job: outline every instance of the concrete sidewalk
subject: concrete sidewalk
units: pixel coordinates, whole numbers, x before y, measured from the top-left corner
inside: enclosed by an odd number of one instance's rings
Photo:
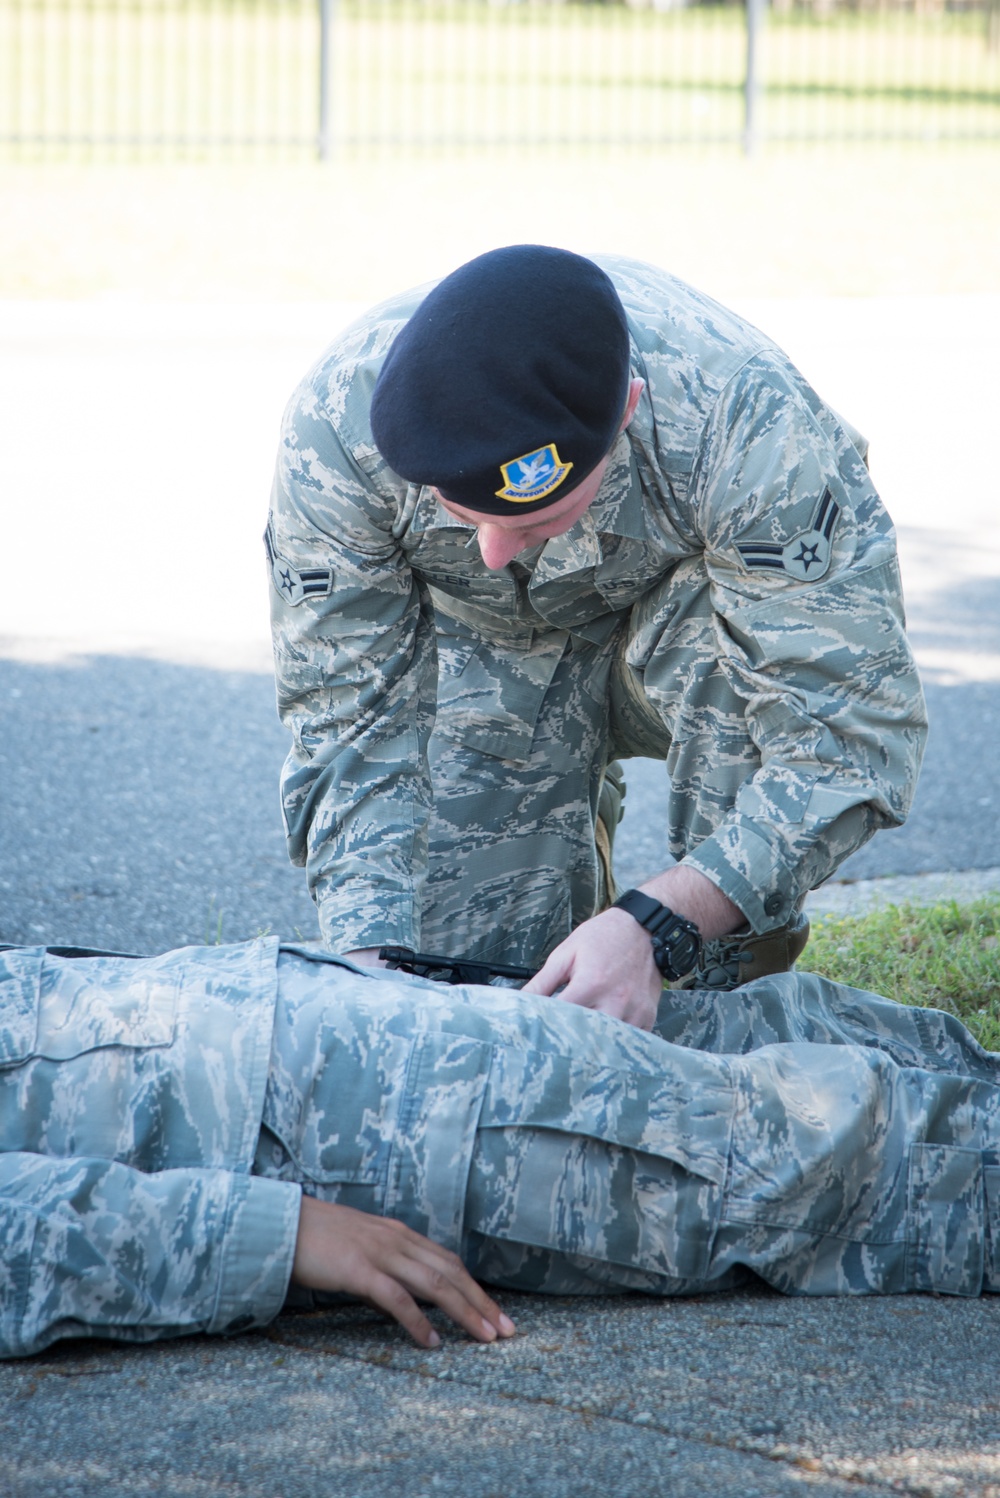
[[[0,490],[5,496],[5,578],[0,600],[0,638],[50,643],[49,648],[116,648],[236,666],[268,663],[266,603],[260,545],[282,409],[296,382],[334,336],[362,308],[343,302],[258,305],[0,302],[0,394],[6,419],[0,450]],[[738,308],[785,347],[820,392],[870,438],[872,474],[901,533],[904,578],[911,610],[959,584],[977,590],[1000,579],[1000,533],[992,436],[1000,388],[994,352],[1000,340],[1000,295],[975,297],[746,300]],[[942,642],[920,641],[927,668],[955,680],[1000,680],[1000,641],[976,639],[971,625],[963,642],[952,639],[946,662],[932,656]]]
[[[0,1489],[7,1498],[178,1498],[520,1498],[792,1498],[792,1494],[993,1498],[1000,1493],[999,1298],[968,1301],[923,1296],[878,1300],[792,1300],[762,1291],[669,1302],[636,1297],[574,1301],[505,1294],[499,1300],[518,1323],[519,1336],[507,1343],[481,1347],[445,1330],[441,1349],[426,1354],[363,1307],[279,1318],[268,1331],[228,1342],[192,1339],[142,1350],[73,1343],[22,1364],[0,1364]]]

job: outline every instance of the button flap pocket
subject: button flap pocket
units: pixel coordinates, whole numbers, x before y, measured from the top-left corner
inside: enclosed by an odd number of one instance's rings
[[[667,1067],[660,1076],[583,1061],[576,1057],[497,1047],[482,1111],[470,1185],[469,1226],[489,1237],[544,1247],[671,1278],[700,1281],[708,1276],[710,1250],[720,1217],[732,1112],[731,1089],[696,1065],[690,1079]]]

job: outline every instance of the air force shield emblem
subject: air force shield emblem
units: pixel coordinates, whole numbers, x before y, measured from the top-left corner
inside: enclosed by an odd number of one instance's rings
[[[572,463],[561,463],[554,442],[500,466],[504,487],[496,492],[497,496],[515,504],[533,501],[545,497],[561,484],[572,467]]]
[[[270,523],[265,531],[264,540],[274,589],[289,605],[297,605],[307,598],[327,597],[330,593],[333,580],[333,570],[328,568],[298,569],[275,550]]]
[[[801,533],[785,544],[762,542],[737,543],[737,549],[746,567],[752,570],[782,572],[798,581],[812,581],[824,576],[829,566],[832,554],[832,540],[840,508],[827,488],[819,504],[810,529]]]

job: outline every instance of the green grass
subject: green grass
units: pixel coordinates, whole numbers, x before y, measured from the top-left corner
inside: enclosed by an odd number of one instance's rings
[[[842,983],[880,993],[899,1002],[947,1010],[960,1018],[985,1048],[1000,1052],[1000,895],[991,895],[964,906],[952,901],[932,906],[891,906],[861,917],[823,920],[816,923],[801,966]]]

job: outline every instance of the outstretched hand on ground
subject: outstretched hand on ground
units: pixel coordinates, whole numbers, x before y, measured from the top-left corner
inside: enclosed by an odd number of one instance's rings
[[[435,1304],[476,1340],[484,1342],[514,1335],[515,1326],[467,1272],[459,1258],[397,1220],[370,1215],[343,1205],[326,1203],[303,1194],[292,1277],[294,1283],[313,1290],[347,1293],[375,1306],[399,1322],[420,1346],[431,1348],[440,1344],[439,1336],[417,1304],[417,1298]]]

